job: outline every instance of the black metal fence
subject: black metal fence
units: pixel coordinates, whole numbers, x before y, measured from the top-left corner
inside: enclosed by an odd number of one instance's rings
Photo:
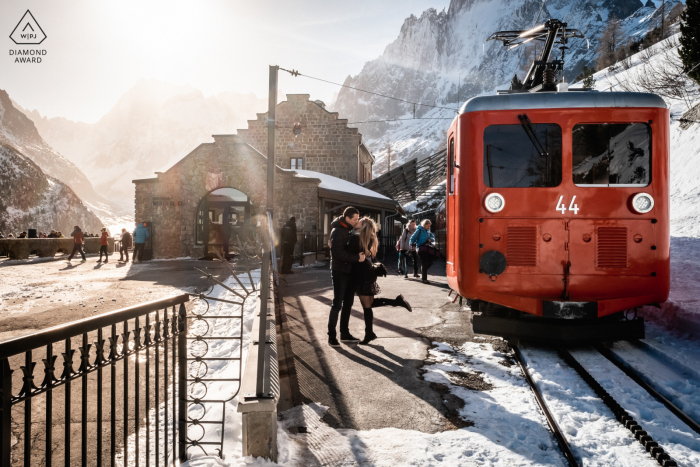
[[[2,465],[45,466],[177,465],[186,458],[187,436],[187,324],[185,302],[189,301],[189,295],[181,295],[80,320],[0,343],[0,461]]]

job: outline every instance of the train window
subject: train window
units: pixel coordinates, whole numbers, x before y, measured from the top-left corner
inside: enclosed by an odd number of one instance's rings
[[[490,187],[551,187],[558,186],[562,179],[562,133],[560,125],[549,123],[528,125],[532,130],[532,134],[522,125],[490,125],[484,131],[484,171],[483,175],[484,183]]]
[[[452,194],[454,193],[455,181],[455,171],[454,173],[455,165],[454,138],[454,137],[450,139],[448,162],[449,161],[448,165],[449,175],[450,175],[449,182],[449,193]]]
[[[579,124],[574,126],[572,135],[573,169],[573,180],[576,185],[599,186],[646,186],[650,183],[651,169],[651,127],[644,123],[629,123],[627,124]]]

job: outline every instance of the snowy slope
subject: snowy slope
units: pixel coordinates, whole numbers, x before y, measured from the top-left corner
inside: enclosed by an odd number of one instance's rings
[[[80,198],[94,206],[96,214],[112,214],[117,208],[95,192],[89,178],[74,164],[49,145],[40,135],[33,122],[14,106],[6,91],[0,89],[0,141],[9,144],[34,162],[46,173],[68,185]]]
[[[415,102],[424,103],[448,108],[416,107],[414,116],[438,120],[413,120],[397,123],[371,123],[357,125],[378,159],[377,167],[381,167],[389,144],[399,163],[415,157],[424,157],[444,145],[445,132],[456,112],[448,109],[456,109],[468,98],[507,87],[515,71],[522,79],[531,58],[520,57],[518,50],[509,52],[498,42],[484,42],[492,32],[507,29],[529,29],[534,25],[542,4],[541,0],[452,0],[448,9],[439,12],[434,9],[425,10],[420,17],[412,16],[406,19],[396,40],[387,46],[381,57],[366,63],[359,75],[348,77],[343,84]],[[574,0],[549,0],[541,11],[539,24],[550,18],[557,18],[582,31],[592,42],[589,50],[585,40],[573,39],[566,57],[566,75],[570,81],[583,67],[594,62],[596,41],[612,14],[623,20],[621,25],[627,36],[641,36],[659,24],[661,1],[647,2],[645,7],[640,0],[595,0],[582,2]],[[414,110],[412,105],[343,88],[331,108],[353,122],[402,118],[413,118]],[[667,15],[678,1],[666,1],[665,11]]]
[[[688,101],[677,99],[664,98],[671,112],[670,139],[670,153],[671,175],[670,191],[671,203],[671,220],[672,236],[700,238],[700,174],[700,166],[697,162],[700,157],[700,123],[681,124],[679,121],[686,113],[690,113],[688,107],[700,104],[700,92],[696,92]],[[647,72],[649,66],[660,66],[669,60],[671,54],[677,54],[677,49],[669,46],[677,44],[679,33],[649,48],[648,53],[641,52],[632,56],[627,67],[620,64],[594,74],[596,90],[603,92],[622,90],[623,85],[633,87],[639,76]],[[582,85],[578,83],[571,86],[574,88]],[[695,116],[689,120],[700,120]]]
[[[64,118],[44,118],[36,111],[25,111],[26,115],[34,121],[39,132],[46,141],[75,163],[79,163],[82,170],[89,176],[98,192],[106,198],[129,210],[133,210],[134,196],[133,179],[151,177],[155,171],[165,170],[202,143],[211,141],[211,134],[235,133],[237,129],[247,127],[246,120],[255,117],[255,113],[266,110],[267,103],[251,94],[225,93],[205,98],[201,92],[189,86],[178,86],[157,81],[142,80],[121,97],[115,106],[102,118],[94,124],[70,121]]]
[[[11,232],[15,234],[33,227],[41,231],[60,230],[66,235],[71,232],[74,225],[79,225],[87,232],[98,232],[103,225],[99,218],[89,211],[72,190],[62,182],[45,174],[37,164],[9,144],[0,142],[0,201],[0,232],[7,235]]]

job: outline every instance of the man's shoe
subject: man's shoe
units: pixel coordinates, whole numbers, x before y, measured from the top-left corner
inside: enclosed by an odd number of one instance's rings
[[[361,345],[368,345],[369,343],[377,338],[376,334],[372,333],[371,334],[365,335],[364,339],[360,342],[358,343]]]
[[[412,312],[412,309],[410,305],[405,299],[402,294],[400,294],[396,297],[397,305],[397,306],[401,306],[405,308],[410,312]]]
[[[430,282],[426,279],[421,280],[422,283],[429,284]]]
[[[84,259],[80,261],[82,262],[80,263],[84,263],[88,260]]]
[[[407,273],[405,276],[404,274],[404,278],[408,278],[408,277]]]
[[[340,340],[343,342],[358,342],[361,340],[357,338],[356,338],[350,334],[345,334],[347,335],[341,335],[341,336]]]
[[[340,347],[340,343],[338,341],[335,337],[329,337],[329,338],[328,342],[331,347]]]
[[[100,259],[97,260],[98,264],[99,263],[103,261]]]
[[[413,277],[416,278],[420,277],[419,276],[419,274],[415,273],[414,273]]]

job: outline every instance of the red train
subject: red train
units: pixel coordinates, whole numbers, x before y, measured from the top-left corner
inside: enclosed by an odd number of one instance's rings
[[[620,312],[667,300],[670,286],[669,179],[669,111],[661,98],[652,94],[560,91],[538,92],[518,89],[505,94],[477,97],[467,101],[447,132],[448,161],[447,192],[445,205],[447,274],[449,286],[483,314],[474,316],[474,332],[513,338],[534,338],[558,341],[597,339],[640,338],[644,336],[643,320],[620,320]]]

